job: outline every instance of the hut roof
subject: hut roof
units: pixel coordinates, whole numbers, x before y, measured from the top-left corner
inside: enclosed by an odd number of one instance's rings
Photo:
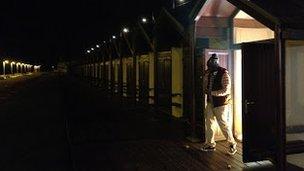
[[[288,2],[283,0],[211,0],[214,1],[223,2],[228,1],[239,9],[244,11],[264,24],[270,28],[274,29],[276,25],[281,25],[286,28],[299,29],[304,29],[304,0],[289,0]],[[196,16],[200,13],[204,5],[210,1],[203,0],[199,0],[193,9],[189,16],[192,21],[194,20]]]

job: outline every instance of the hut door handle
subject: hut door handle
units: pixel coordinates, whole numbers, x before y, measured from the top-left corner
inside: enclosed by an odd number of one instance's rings
[[[244,110],[247,115],[248,111],[248,106],[253,105],[256,103],[252,101],[250,101],[246,99],[245,101]]]

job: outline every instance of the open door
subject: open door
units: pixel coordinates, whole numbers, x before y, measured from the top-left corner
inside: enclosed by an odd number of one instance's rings
[[[247,43],[242,45],[242,52],[243,88],[243,160],[245,162],[252,162],[264,160],[269,160],[276,161],[276,151],[277,147],[276,143],[278,131],[277,130],[278,126],[276,121],[277,111],[278,108],[276,102],[278,95],[276,89],[278,86],[276,73],[274,44],[271,42],[256,42],[254,43]]]

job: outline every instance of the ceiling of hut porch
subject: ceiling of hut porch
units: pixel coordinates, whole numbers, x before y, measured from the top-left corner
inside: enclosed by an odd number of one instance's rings
[[[227,1],[225,0],[207,0],[202,8],[199,13],[197,17],[199,18],[204,17],[220,17],[227,18],[229,17],[235,12],[236,8],[236,7]]]

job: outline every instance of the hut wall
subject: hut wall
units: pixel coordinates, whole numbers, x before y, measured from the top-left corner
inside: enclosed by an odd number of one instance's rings
[[[287,127],[289,127],[300,126],[304,128],[304,117],[303,113],[304,107],[304,97],[303,99],[304,93],[303,89],[304,85],[304,79],[303,75],[304,69],[304,41],[288,41],[286,45],[286,111]]]
[[[127,78],[127,69],[126,64],[127,66],[126,62],[127,64],[127,58],[123,58],[123,65],[122,63],[123,67],[122,66],[123,70],[123,97],[126,97],[127,96],[126,92]]]
[[[174,117],[178,117],[178,118],[183,116],[183,49],[179,48],[172,48],[172,96],[172,114]]]
[[[148,55],[149,59],[149,98],[150,96],[149,101],[149,103],[150,105],[154,104],[154,97],[153,99],[154,95],[154,72],[155,74],[154,67],[154,55],[153,53],[149,53]]]
[[[149,98],[149,62],[149,55],[147,54],[143,55],[141,55],[138,57],[137,68],[137,83],[139,100],[141,103],[148,104]],[[146,67],[147,65],[148,67]]]
[[[117,59],[113,61],[113,65],[114,75],[114,81],[115,89],[115,93],[118,93],[118,85],[119,79],[118,81],[119,77],[118,79],[119,75],[119,60]]]
[[[94,77],[94,78],[98,78],[98,63],[95,63],[94,65],[95,69],[94,72],[95,70]]]

